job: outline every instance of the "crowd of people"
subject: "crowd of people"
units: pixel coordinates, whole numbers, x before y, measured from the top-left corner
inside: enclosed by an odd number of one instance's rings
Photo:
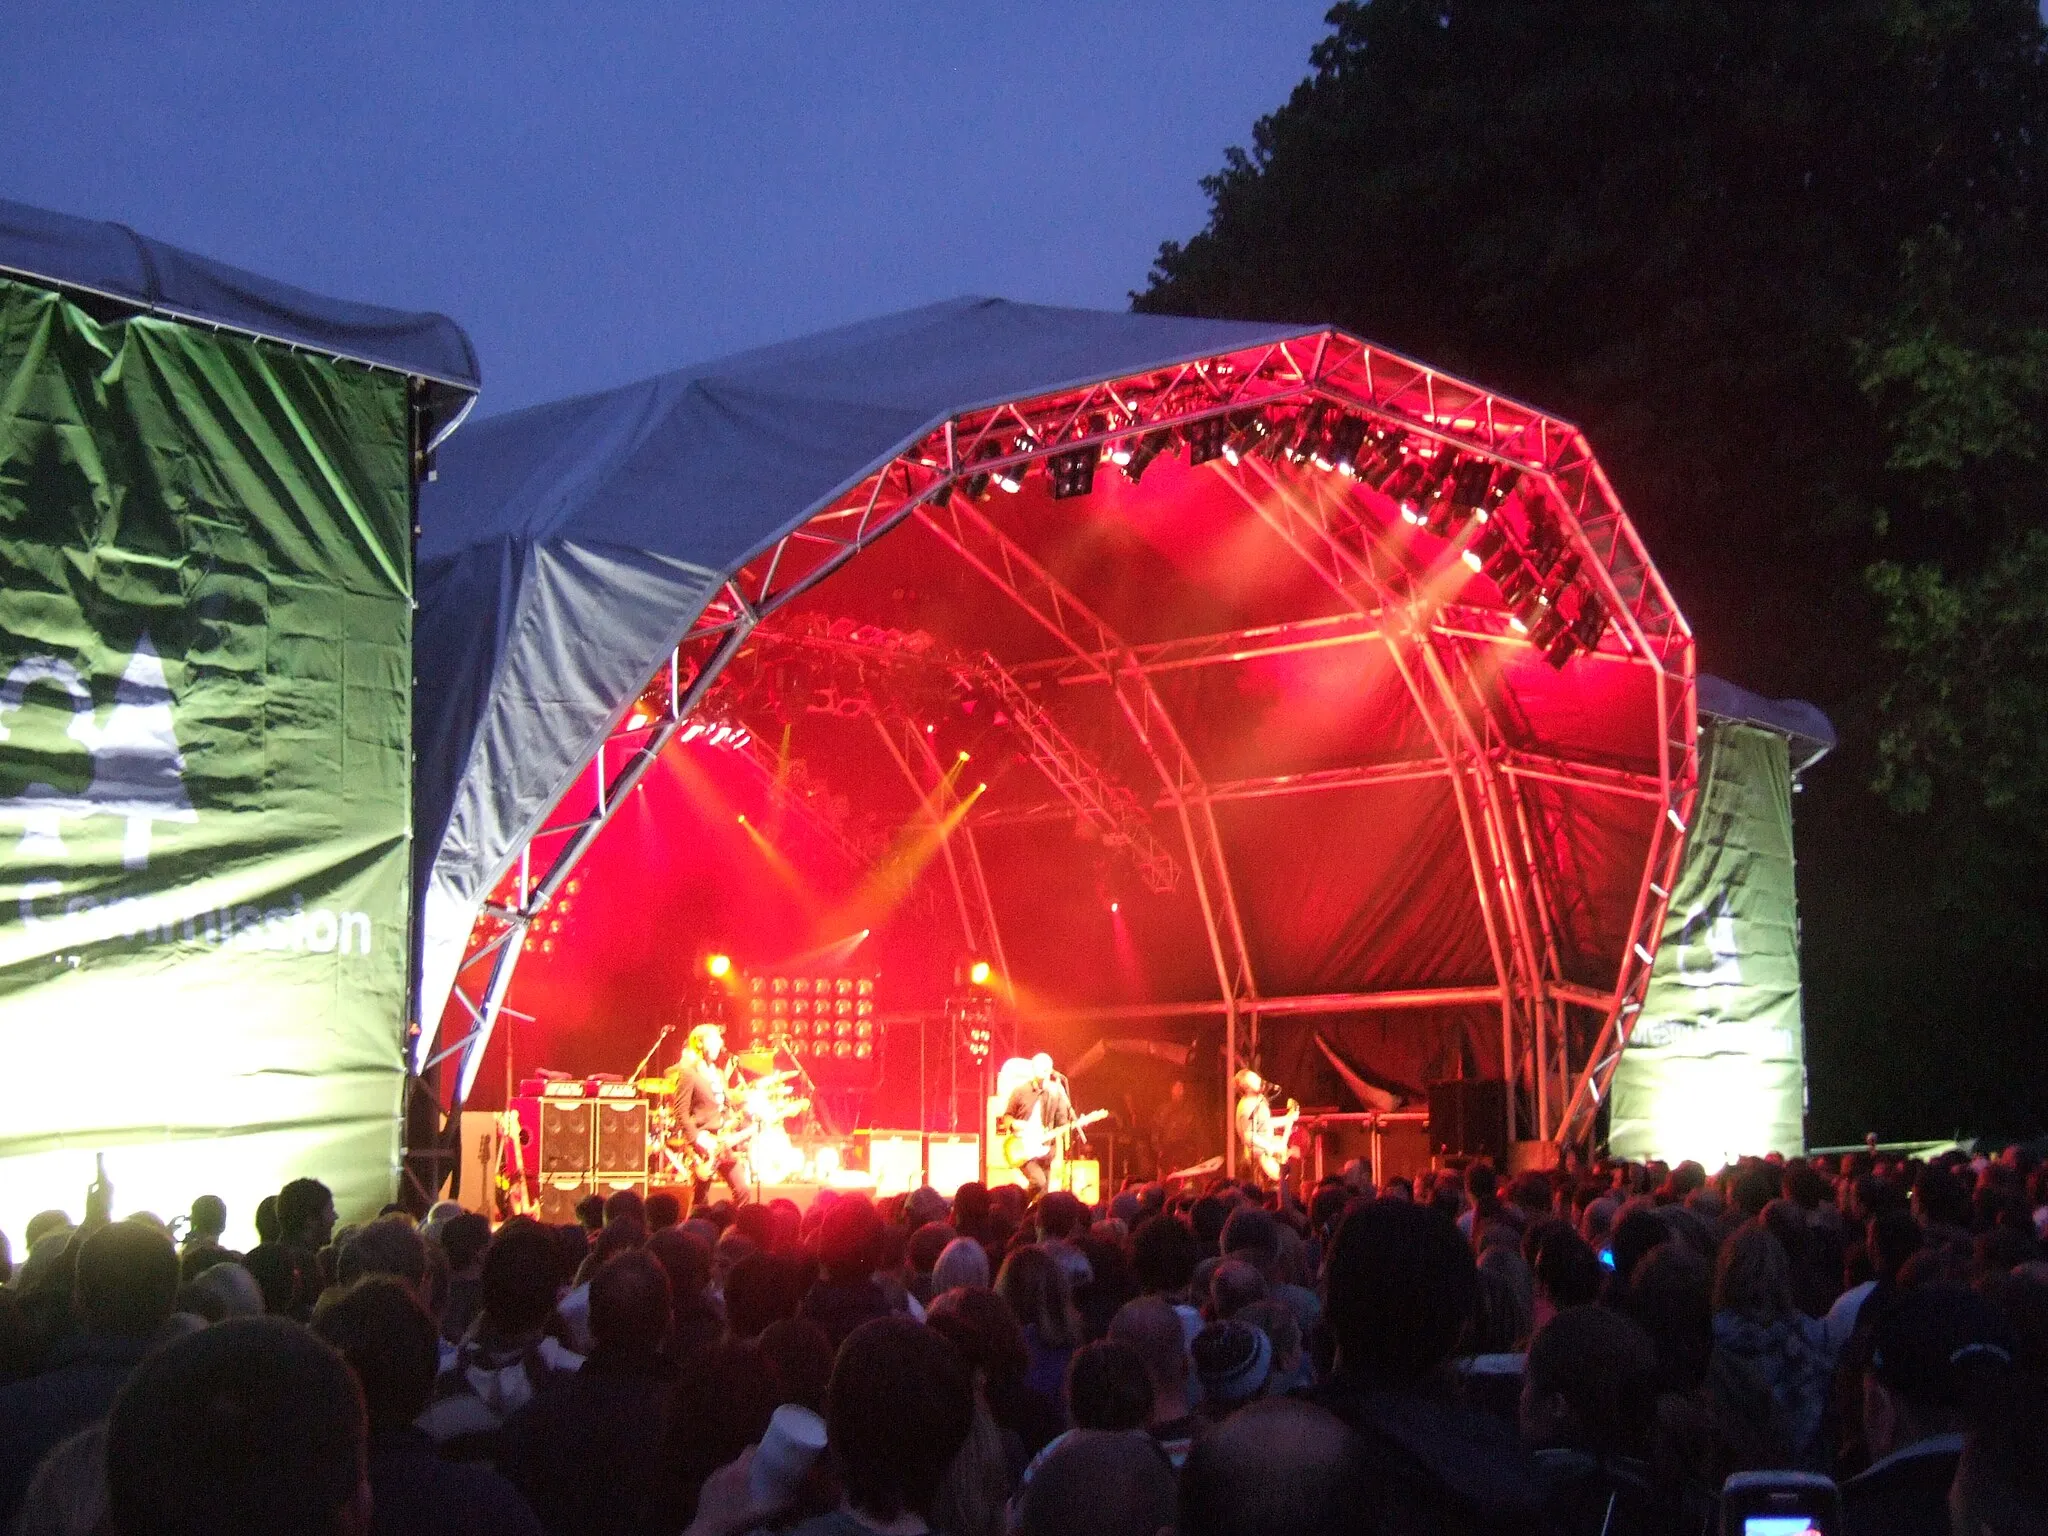
[[[1995,1158],[1752,1159],[1723,1170],[1585,1161],[1505,1177],[1483,1161],[1374,1185],[1356,1165],[1289,1200],[1240,1184],[1128,1187],[1092,1209],[1071,1195],[975,1185],[875,1201],[852,1193],[689,1212],[672,1192],[587,1201],[575,1226],[486,1218],[444,1202],[419,1220],[399,1209],[337,1232],[333,1198],[316,1179],[295,1179],[256,1211],[257,1247],[231,1252],[223,1203],[201,1196],[174,1229],[151,1215],[44,1213],[28,1225],[19,1265],[0,1256],[0,1529],[44,1533],[590,1533],[1025,1536],[1269,1536],[1346,1532],[1711,1533],[1724,1479],[1758,1469],[1826,1473],[1839,1483],[1848,1532],[2025,1536],[2048,1531],[2048,1174],[2017,1149]]]

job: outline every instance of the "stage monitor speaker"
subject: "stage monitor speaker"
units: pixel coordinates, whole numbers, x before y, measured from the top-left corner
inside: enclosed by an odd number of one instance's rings
[[[647,1165],[649,1108],[645,1100],[601,1099],[596,1100],[596,1169],[605,1174],[644,1175]]]
[[[540,1106],[538,1172],[544,1176],[590,1173],[594,1168],[595,1100],[542,1098]]]
[[[575,1225],[578,1219],[576,1207],[587,1196],[596,1192],[596,1186],[586,1173],[544,1176],[540,1181],[538,1199],[538,1217],[541,1222],[551,1225]]]
[[[1507,1118],[1507,1083],[1498,1079],[1458,1079],[1428,1085],[1430,1150],[1436,1156],[1451,1154],[1489,1158],[1497,1168],[1505,1170],[1508,1153]]]
[[[591,1189],[597,1194],[608,1199],[611,1195],[627,1190],[633,1191],[644,1200],[648,1190],[649,1182],[644,1170],[638,1173],[625,1172],[596,1174],[590,1179]]]
[[[951,1199],[963,1183],[979,1181],[981,1177],[980,1158],[981,1142],[979,1137],[971,1133],[934,1134],[928,1138],[928,1161],[929,1183],[938,1193]]]
[[[1377,1167],[1381,1184],[1395,1177],[1404,1177],[1413,1180],[1432,1166],[1431,1138],[1428,1127],[1420,1124],[1396,1123],[1383,1126],[1377,1133]]]
[[[868,1171],[875,1181],[876,1192],[881,1195],[906,1194],[922,1183],[922,1137],[916,1130],[856,1130],[856,1142],[865,1144]]]
[[[1086,1206],[1093,1207],[1101,1202],[1101,1163],[1094,1158],[1076,1158],[1065,1161],[1059,1168],[1058,1185],[1071,1193]]]

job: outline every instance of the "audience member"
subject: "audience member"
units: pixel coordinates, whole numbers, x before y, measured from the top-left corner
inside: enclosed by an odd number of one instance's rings
[[[380,1273],[322,1297],[314,1312],[311,1331],[343,1355],[361,1387],[367,1419],[367,1473],[372,1495],[371,1536],[401,1536],[424,1531],[440,1536],[490,1536],[494,1533],[537,1533],[542,1529],[524,1500],[505,1479],[489,1469],[441,1460],[431,1439],[414,1424],[433,1395],[439,1359],[438,1330],[413,1291],[400,1277]]]
[[[1143,1364],[1152,1392],[1152,1414],[1145,1427],[1177,1471],[1184,1463],[1199,1424],[1191,1404],[1193,1368],[1181,1319],[1173,1307],[1155,1295],[1128,1302],[1111,1321],[1107,1338],[1128,1347]]]
[[[1795,1466],[1824,1470],[1823,1422],[1834,1359],[1823,1323],[1799,1313],[1793,1302],[1789,1260],[1780,1242],[1763,1225],[1753,1222],[1740,1227],[1722,1246],[1715,1274],[1713,1323],[1716,1353],[1745,1368],[1770,1390],[1775,1425]],[[1765,1181],[1756,1178],[1747,1186],[1753,1196]]]
[[[231,1316],[260,1316],[266,1312],[265,1298],[254,1277],[240,1263],[213,1264],[182,1285],[176,1294],[175,1305],[177,1311],[200,1317],[209,1323],[220,1322]]]
[[[637,1536],[662,1530],[662,1511],[647,1503],[647,1473],[660,1450],[678,1367],[662,1353],[671,1322],[669,1283],[664,1267],[646,1251],[628,1251],[611,1258],[590,1280],[591,1352],[578,1371],[553,1374],[544,1388],[506,1421],[500,1439],[499,1468],[525,1495],[550,1536]]]
[[[1474,1256],[1453,1225],[1432,1209],[1382,1200],[1352,1210],[1340,1224],[1325,1266],[1327,1321],[1337,1349],[1333,1378],[1310,1395],[1355,1430],[1367,1473],[1366,1521],[1390,1528],[1539,1529],[1542,1491],[1505,1424],[1448,1401],[1432,1390],[1432,1380],[1448,1364],[1464,1331],[1478,1292]]]
[[[79,1334],[57,1342],[42,1372],[0,1388],[0,1529],[10,1523],[42,1456],[52,1448],[107,1413],[116,1396],[171,1316],[179,1283],[179,1258],[168,1236],[149,1226],[125,1221],[99,1228],[79,1241],[73,1295]]]
[[[1360,1482],[1364,1474],[1358,1443],[1342,1421],[1327,1411],[1297,1399],[1268,1399],[1252,1403],[1206,1433],[1189,1451],[1179,1484],[1178,1536],[1345,1536],[1364,1530],[1401,1528],[1363,1526],[1360,1512],[1368,1505]],[[1419,1530],[1457,1528],[1446,1524],[1410,1527]]]
[[[451,1362],[440,1371],[430,1405],[419,1420],[420,1427],[454,1460],[490,1460],[496,1452],[497,1432],[511,1415],[528,1403],[555,1375],[576,1370],[583,1360],[549,1333],[557,1291],[555,1243],[546,1229],[531,1221],[513,1220],[494,1234],[483,1259],[479,1317]]]
[[[1967,1411],[1977,1384],[2011,1366],[2017,1346],[2010,1327],[1993,1304],[1970,1290],[1932,1285],[1895,1294],[1886,1301],[1874,1323],[1872,1356],[1863,1373],[1861,1405],[1865,1446],[1872,1466],[1842,1486],[1844,1518],[1849,1536],[1901,1536],[1942,1527],[1947,1518],[1948,1496],[1962,1453]]]
[[[108,1419],[106,1448],[109,1518],[115,1536],[355,1536],[372,1530],[364,1401],[355,1377],[338,1353],[297,1324],[274,1317],[233,1319],[179,1339],[142,1361],[123,1387]]]
[[[884,1316],[855,1327],[839,1350],[827,1395],[827,1446],[843,1492],[839,1510],[797,1524],[790,1536],[870,1536],[928,1526],[939,1488],[973,1424],[973,1394],[968,1370],[947,1340],[906,1318]],[[688,1536],[732,1536],[758,1519],[745,1478],[750,1456],[725,1468],[705,1489]]]
[[[1025,1386],[1049,1404],[1058,1404],[1069,1360],[1083,1340],[1082,1322],[1073,1303],[1067,1277],[1053,1256],[1041,1246],[1028,1244],[1012,1251],[1004,1262],[996,1280],[995,1292],[1007,1302],[1022,1328],[1030,1362],[1025,1377]]]
[[[1127,1345],[1107,1339],[1081,1345],[1070,1361],[1063,1391],[1068,1421],[1075,1429],[1118,1431],[1144,1430],[1152,1419],[1154,1393],[1143,1358]]]
[[[821,1273],[803,1300],[799,1314],[819,1323],[836,1347],[864,1322],[887,1315],[892,1308],[875,1275],[883,1224],[874,1207],[862,1198],[836,1200],[819,1225],[819,1257]]]
[[[1656,1347],[1646,1333],[1626,1316],[1604,1307],[1577,1306],[1562,1311],[1532,1339],[1519,1409],[1521,1443],[1532,1455],[1550,1518],[1559,1536],[1652,1536],[1682,1527],[1678,1490],[1659,1487],[1653,1462],[1659,1375]]]
[[[932,1268],[930,1292],[932,1299],[959,1287],[988,1288],[991,1282],[991,1273],[986,1249],[977,1241],[964,1236],[947,1243]]]
[[[1156,1448],[1142,1437],[1100,1430],[1075,1429],[1047,1453],[1018,1497],[1017,1527],[1022,1536],[1158,1536],[1173,1525],[1176,1501],[1174,1474]]]

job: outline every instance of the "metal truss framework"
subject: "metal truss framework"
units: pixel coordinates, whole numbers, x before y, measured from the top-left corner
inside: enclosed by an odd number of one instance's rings
[[[1158,673],[1295,649],[1373,641],[1385,645],[1437,750],[1435,760],[1356,770],[1349,783],[1373,774],[1446,774],[1454,789],[1498,983],[1477,992],[1501,1002],[1507,1063],[1530,1062],[1538,1133],[1566,1141],[1586,1136],[1638,1012],[1695,799],[1697,750],[1692,638],[1581,433],[1563,422],[1332,330],[955,416],[747,560],[685,628],[666,668],[666,700],[657,720],[629,728],[626,708],[589,763],[589,799],[560,821],[570,790],[532,828],[479,913],[455,994],[475,1028],[443,1053],[464,1056],[454,1103],[465,1100],[524,948],[584,852],[759,624],[913,515],[1063,643],[1063,657],[1002,674],[1010,681],[1107,684],[1179,821],[1216,969],[1232,1067],[1242,1020],[1256,1053],[1258,1014],[1296,1012],[1288,999],[1260,1000],[1212,807],[1217,800],[1336,787],[1342,775],[1208,785],[1150,682]],[[1220,473],[1346,606],[1345,614],[1257,631],[1132,647],[1002,532],[968,494],[988,477],[1046,459],[1319,400],[1433,445],[1521,471],[1523,502],[1541,496],[1611,623],[1572,666],[1626,664],[1651,670],[1659,722],[1656,775],[1537,757],[1513,743],[1479,685],[1471,645],[1525,645],[1501,612],[1438,601],[1387,549],[1350,488],[1334,477],[1284,476],[1251,457]],[[1660,808],[1613,986],[1588,987],[1560,974],[1555,905],[1522,781],[1551,780],[1654,800]],[[1574,1068],[1564,1008],[1590,1010],[1598,1019],[1591,1052]],[[971,886],[987,897],[970,838]]]
[[[1178,889],[1181,871],[1177,860],[1161,843],[1139,798],[1065,729],[1011,670],[987,652],[971,657],[926,644],[913,649],[890,644],[894,632],[833,624],[824,632],[796,632],[774,636],[777,644],[883,660],[900,667],[921,666],[944,672],[954,683],[991,694],[1024,746],[1027,759],[1042,773],[1070,816],[1087,826],[1105,846],[1124,852],[1132,861],[1149,890],[1167,895]],[[852,710],[879,715],[892,712],[891,704],[863,688],[860,697],[843,700]],[[997,824],[1002,818],[977,815],[976,825]]]

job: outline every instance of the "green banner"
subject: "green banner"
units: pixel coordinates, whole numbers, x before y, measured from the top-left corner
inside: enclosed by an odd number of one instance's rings
[[[84,1188],[103,1154],[117,1209],[175,1214],[202,1192],[228,1200],[231,1241],[253,1242],[254,1203],[301,1173],[328,1181],[346,1218],[390,1199],[398,1155],[407,945],[411,656],[410,469],[405,380],[164,319],[96,316],[48,290],[0,280],[0,1084],[0,1227],[19,1244],[26,1217],[47,1205],[81,1214]]]
[[[1698,1160],[1712,1171],[1739,1154],[1802,1153],[1805,1091],[1789,766],[1786,740],[1772,731],[1701,718],[1702,791],[1639,1022],[1612,1081],[1609,1149],[1628,1159]]]

